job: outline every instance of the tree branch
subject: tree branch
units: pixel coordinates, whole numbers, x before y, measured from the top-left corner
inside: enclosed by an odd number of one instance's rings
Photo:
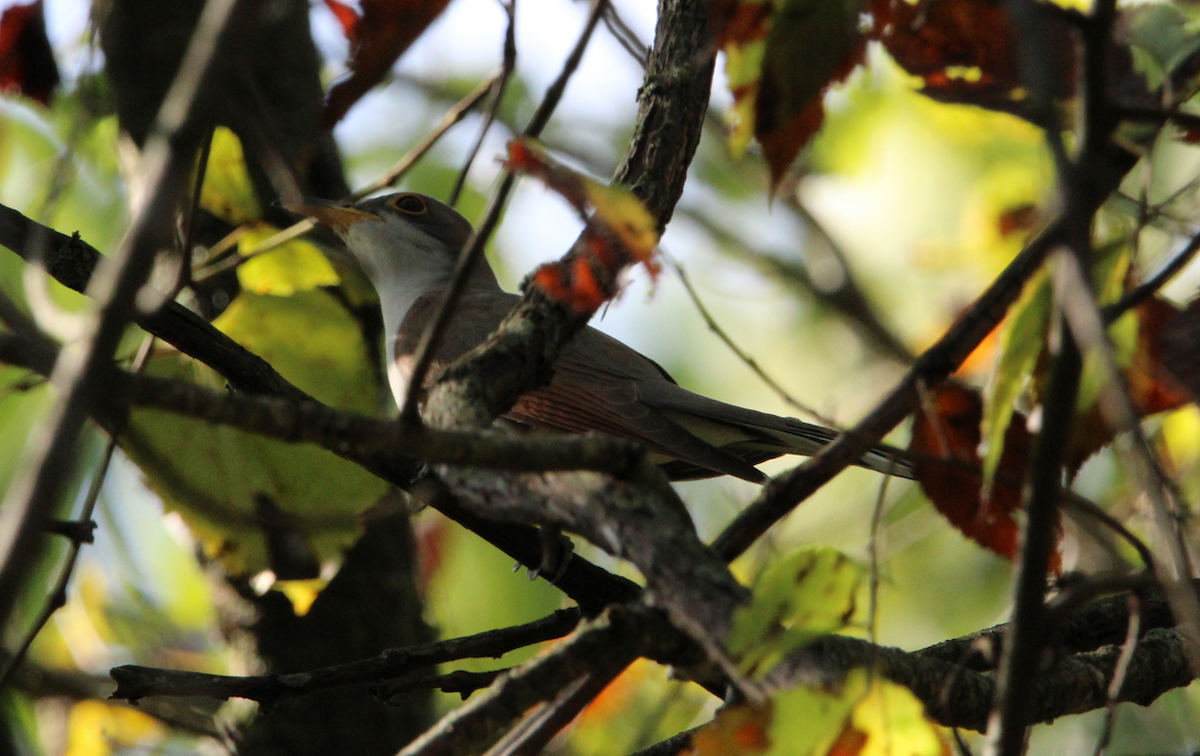
[[[159,114],[154,138],[148,142],[139,162],[137,177],[142,186],[144,202],[135,209],[132,227],[113,259],[88,286],[100,307],[88,320],[81,344],[57,361],[51,380],[60,388],[60,396],[40,428],[29,440],[0,513],[0,625],[5,627],[26,579],[41,550],[43,528],[67,480],[79,433],[96,400],[96,381],[109,360],[136,308],[136,299],[162,242],[172,238],[171,219],[193,160],[195,106],[235,5],[235,0],[208,0],[179,72]]]
[[[446,662],[468,658],[499,658],[510,651],[568,635],[582,619],[579,610],[567,609],[526,624],[408,648],[387,650],[372,658],[299,673],[236,677],[129,665],[113,668],[110,673],[117,686],[110,697],[133,702],[149,696],[200,696],[225,700],[235,697],[253,700],[268,706],[286,698],[353,685],[378,683]]]
[[[210,367],[229,381],[231,386],[245,392],[274,395],[299,400],[311,398],[276,372],[266,361],[250,352],[179,303],[170,301],[154,313],[135,315],[135,322],[145,330]],[[40,262],[51,276],[69,288],[84,294],[102,256],[96,249],[77,236],[69,237],[30,219],[14,209],[0,204],[0,245],[8,248],[28,262]]]

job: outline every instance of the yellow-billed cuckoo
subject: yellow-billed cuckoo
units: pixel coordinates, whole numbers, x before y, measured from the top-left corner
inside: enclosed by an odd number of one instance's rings
[[[692,393],[676,384],[669,374],[649,358],[602,332],[587,326],[562,349],[550,384],[526,393],[505,417],[531,427],[571,432],[598,431],[640,442],[672,480],[688,480],[727,474],[759,484],[767,480],[756,464],[786,454],[812,455],[838,434],[820,426],[735,406]],[[451,207],[418,193],[398,193],[344,205],[312,201],[288,206],[333,228],[379,293],[386,335],[387,375],[397,402],[404,401],[415,349],[453,275],[459,253],[473,230],[469,222]],[[502,290],[485,258],[480,257],[434,356],[434,371],[485,340],[520,299]],[[911,478],[911,468],[891,451],[881,448],[869,452],[858,465]]]

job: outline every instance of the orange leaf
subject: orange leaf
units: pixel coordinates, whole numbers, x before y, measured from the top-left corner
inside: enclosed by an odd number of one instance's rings
[[[447,7],[449,0],[361,0],[362,18],[352,27],[353,33],[348,33],[351,43],[349,67],[352,75],[333,86],[328,95],[319,121],[324,129],[332,128],[361,97],[384,78],[396,60]],[[342,14],[330,5],[345,27],[346,21]]]
[[[0,91],[20,93],[37,101],[44,105],[48,104],[52,93],[59,83],[59,74],[50,44],[47,38],[43,8],[40,0],[24,5],[14,5],[6,9],[0,17]]]
[[[1043,217],[1039,207],[1030,203],[1025,203],[1008,209],[1002,212],[999,217],[999,231],[1002,236],[1007,237],[1019,232],[1033,231],[1043,223]]]
[[[659,236],[655,221],[643,203],[628,189],[617,185],[604,185],[556,162],[535,140],[521,138],[509,142],[506,165],[510,170],[535,176],[565,199],[589,225],[581,250],[569,261],[544,265],[535,272],[532,282],[550,297],[565,303],[579,314],[592,312],[616,293],[616,278],[627,265],[643,263],[653,278],[659,270],[652,258]]]
[[[869,740],[868,734],[856,728],[848,722],[827,752],[827,756],[857,756],[862,753]]]
[[[771,707],[745,704],[725,708],[708,724],[693,732],[690,748],[682,752],[682,756],[751,756],[765,752],[771,746],[768,731],[771,720]]]
[[[935,507],[958,529],[977,543],[1009,559],[1015,558],[1019,536],[1019,525],[1012,514],[1022,506],[1021,489],[1032,438],[1027,430],[1024,416],[1015,412],[1006,432],[1004,448],[991,490],[986,500],[982,500],[982,477],[978,446],[981,440],[982,400],[977,391],[955,384],[947,384],[933,393],[934,417],[923,411],[917,415],[909,448],[918,482]],[[1052,560],[1052,568],[1057,572],[1061,567],[1061,558],[1057,553]]]

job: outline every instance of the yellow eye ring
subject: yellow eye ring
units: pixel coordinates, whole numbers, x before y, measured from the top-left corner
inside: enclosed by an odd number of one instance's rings
[[[399,212],[411,215],[423,215],[428,213],[428,208],[426,203],[419,195],[413,194],[399,194],[390,203],[391,207]]]

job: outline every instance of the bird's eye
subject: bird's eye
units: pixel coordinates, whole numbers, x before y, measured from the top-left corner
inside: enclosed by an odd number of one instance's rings
[[[392,201],[391,206],[398,211],[410,215],[424,215],[429,211],[426,203],[420,196],[413,194],[403,194],[398,196]]]

